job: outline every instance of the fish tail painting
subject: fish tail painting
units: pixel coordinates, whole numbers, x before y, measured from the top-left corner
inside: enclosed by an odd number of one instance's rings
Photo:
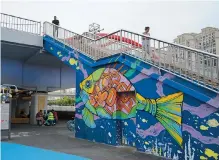
[[[176,141],[181,147],[182,145],[182,130],[181,125],[182,123],[181,114],[183,98],[183,93],[179,92],[168,96],[156,99],[157,100],[151,99],[147,99],[143,98],[140,94],[137,93],[136,97],[137,103],[137,110],[143,110],[152,114],[164,127],[169,133]]]
[[[82,111],[82,117],[86,125],[91,128],[95,128],[96,126],[94,116],[95,115],[101,118],[110,119],[121,119],[123,120],[131,118],[136,117],[136,110],[139,110],[147,112],[153,115],[163,126],[168,132],[176,141],[182,147],[182,143],[181,114],[183,99],[183,93],[180,92],[156,99],[149,99],[143,96],[136,92],[135,88],[128,79],[134,73],[131,69],[121,73],[119,72],[122,68],[121,66],[119,69],[109,68],[101,68],[95,71],[80,83],[80,96],[82,100],[85,105]],[[132,95],[120,94],[123,93],[127,93],[130,92],[135,92],[134,96]]]

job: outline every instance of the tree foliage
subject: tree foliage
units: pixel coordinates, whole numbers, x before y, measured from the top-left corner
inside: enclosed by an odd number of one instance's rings
[[[73,106],[75,103],[75,98],[66,96],[65,97],[55,100],[50,100],[48,103],[48,105],[52,106],[51,105],[66,106]]]

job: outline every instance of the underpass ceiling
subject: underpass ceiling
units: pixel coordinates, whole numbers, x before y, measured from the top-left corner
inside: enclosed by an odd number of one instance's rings
[[[1,57],[3,58],[16,59],[14,60],[24,61],[30,57],[36,54],[40,49],[39,47],[29,46],[21,44],[17,44],[9,42],[1,41]]]
[[[36,86],[38,91],[47,91],[48,86],[50,91],[54,91],[60,88],[61,83],[61,89],[74,88],[75,86],[75,71],[71,67],[64,64],[56,57],[46,52],[41,51],[42,47],[29,46],[22,44],[17,44],[9,42],[1,41],[1,58],[2,64],[1,71],[2,75],[1,79],[2,83],[8,84],[14,84],[22,88],[30,90],[36,90]],[[26,66],[26,70],[22,74],[22,62]],[[61,67],[61,77],[60,74],[60,69]],[[11,65],[12,62],[15,65]],[[44,71],[40,71],[41,68]],[[34,76],[34,78],[30,78]]]
[[[48,66],[53,67],[59,67],[61,63],[57,58],[53,56],[48,53],[44,52],[41,53],[40,50],[43,48],[33,46],[29,46],[21,44],[13,44],[15,43],[1,41],[1,58],[5,58],[10,59],[21,61],[27,64],[40,65]]]

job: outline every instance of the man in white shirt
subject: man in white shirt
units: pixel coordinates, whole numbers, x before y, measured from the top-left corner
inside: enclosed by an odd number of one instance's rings
[[[142,37],[142,47],[143,51],[147,53],[148,54],[150,54],[150,39],[145,37]],[[149,29],[150,31],[150,27],[145,27],[145,32],[142,34],[146,36],[150,36]]]

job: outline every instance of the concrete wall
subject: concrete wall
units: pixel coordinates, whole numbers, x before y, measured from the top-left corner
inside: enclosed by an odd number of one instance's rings
[[[43,45],[43,41],[42,36],[29,33],[15,30],[2,27],[1,28],[1,41],[14,42],[12,43],[24,44],[29,45],[42,47]]]
[[[18,99],[18,105],[16,109],[16,117],[19,117],[21,109],[22,110],[24,110],[24,112],[28,115],[30,111],[29,105],[30,107],[30,102],[31,101],[27,100]]]
[[[164,71],[158,69],[126,55],[111,57],[94,62],[75,51],[69,48],[69,52],[65,49],[61,49],[61,45],[55,44],[47,39],[45,39],[45,49],[76,70],[76,106],[75,123],[76,137],[107,144],[114,145],[128,145],[134,147],[139,151],[164,157],[174,159],[184,159],[188,160],[207,159],[218,159],[219,152],[219,104],[219,95]]]
[[[17,102],[16,99],[12,99],[11,102],[11,117],[13,118],[17,117],[16,116]]]
[[[12,108],[12,112],[11,117],[14,118],[20,118],[20,111],[23,110],[24,110],[27,115],[30,113],[30,109],[32,108],[29,108],[30,104],[29,102],[30,102],[29,100],[25,100],[19,99],[15,100],[17,99],[12,99],[11,104]]]
[[[30,124],[37,124],[36,119],[36,115],[39,111],[40,110],[47,110],[47,96],[48,96],[47,94],[37,93],[33,95],[32,94],[31,103],[31,108],[30,113],[31,111],[30,118]]]

